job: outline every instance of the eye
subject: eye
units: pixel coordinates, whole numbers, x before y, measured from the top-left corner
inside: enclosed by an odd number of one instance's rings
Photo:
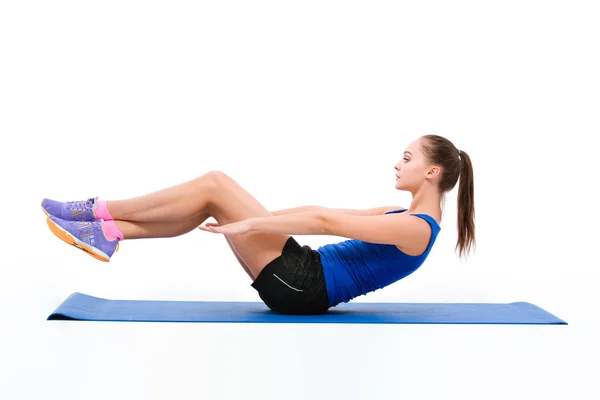
[[[404,157],[403,159],[406,161],[409,161],[408,158]]]

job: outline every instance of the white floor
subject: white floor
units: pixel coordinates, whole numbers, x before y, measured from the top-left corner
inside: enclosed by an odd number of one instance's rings
[[[0,375],[0,399],[195,399],[199,398],[220,399],[397,399],[403,397],[413,399],[599,399],[600,391],[597,387],[600,325],[590,303],[562,304],[549,310],[570,323],[566,326],[450,325],[236,324],[118,323],[44,320],[63,298],[53,290],[46,288],[43,273],[40,280],[20,278],[3,281]],[[27,268],[24,264],[11,267]]]

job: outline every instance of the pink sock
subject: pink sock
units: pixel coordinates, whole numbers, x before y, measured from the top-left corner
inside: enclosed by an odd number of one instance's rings
[[[107,206],[107,201],[99,200],[97,200],[98,207],[96,208],[95,213],[96,218],[100,218],[105,220],[106,221],[110,221],[114,220],[114,219],[109,212]]]
[[[106,237],[109,240],[113,240],[117,238],[120,240],[124,240],[124,236],[122,232],[117,228],[115,221],[105,221],[102,223],[102,227]]]

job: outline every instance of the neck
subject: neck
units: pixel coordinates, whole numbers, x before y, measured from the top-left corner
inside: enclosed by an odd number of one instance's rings
[[[441,203],[441,196],[436,188],[431,185],[423,184],[418,190],[412,193],[413,199],[407,211],[409,213],[414,212],[418,210],[428,211],[429,212],[441,210],[440,201]]]

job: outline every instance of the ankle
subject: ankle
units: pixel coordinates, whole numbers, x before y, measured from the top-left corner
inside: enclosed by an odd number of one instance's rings
[[[106,221],[110,221],[114,220],[114,219],[110,213],[107,206],[107,201],[102,200],[98,200],[97,203],[97,207],[95,210],[95,217],[99,219],[102,219]]]
[[[122,232],[117,228],[116,223],[115,221],[104,221],[102,224],[102,228],[105,235],[107,239],[111,241],[115,239],[124,240],[124,236]]]

